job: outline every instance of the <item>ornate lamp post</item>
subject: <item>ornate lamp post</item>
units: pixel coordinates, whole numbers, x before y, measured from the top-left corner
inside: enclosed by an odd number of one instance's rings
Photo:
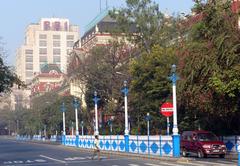
[[[170,78],[172,82],[172,86],[173,100],[173,131],[172,129],[173,133],[173,156],[176,157],[180,157],[180,135],[178,133],[177,116],[177,107],[176,90],[176,83],[179,78],[176,73],[176,66],[174,63],[172,66],[172,71],[171,69],[172,75],[171,74]]]
[[[99,135],[98,126],[98,111],[97,107],[98,101],[101,99],[97,97],[97,93],[95,90],[94,95],[94,96],[93,100],[95,104],[95,133],[93,134],[98,135]]]
[[[78,122],[78,108],[80,104],[79,103],[79,102],[76,97],[75,97],[73,101],[73,104],[75,109],[75,113],[76,127],[76,146],[78,146],[79,135]]]
[[[63,114],[63,133],[62,140],[62,144],[65,145],[66,132],[65,127],[65,114],[66,110],[65,105],[63,102],[60,109]]]
[[[124,101],[125,117],[125,133],[124,131],[125,135],[124,135],[125,137],[125,151],[128,152],[129,152],[129,136],[128,121],[128,112],[127,101],[128,89],[127,85],[127,81],[125,79],[124,84],[124,88],[121,90],[124,94]]]

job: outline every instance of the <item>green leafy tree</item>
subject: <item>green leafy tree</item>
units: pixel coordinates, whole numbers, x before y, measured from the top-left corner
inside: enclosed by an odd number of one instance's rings
[[[177,21],[171,17],[165,17],[163,13],[160,12],[158,4],[151,0],[126,0],[126,7],[118,9],[114,9],[114,10],[110,12],[111,16],[116,19],[119,26],[119,32],[124,32],[130,41],[132,43],[141,50],[145,51],[150,53],[153,46],[157,44],[162,46],[169,45],[169,41],[173,40],[176,35],[175,26]]]
[[[13,69],[9,66],[7,66],[4,62],[3,58],[5,57],[6,51],[5,51],[2,43],[1,42],[1,37],[0,40],[0,93],[3,93],[11,91],[11,89],[15,83],[17,85],[20,87],[23,86],[23,82],[21,81],[20,80],[17,76],[13,71]]]
[[[233,123],[236,123],[236,115],[239,116],[240,78],[239,66],[240,62],[239,52],[240,48],[239,37],[239,30],[237,26],[238,15],[232,12],[231,7],[231,1],[219,3],[216,1],[211,1],[204,3],[201,1],[197,1],[196,4],[198,14],[202,16],[201,20],[193,24],[188,33],[186,41],[181,49],[181,65],[179,71],[182,78],[179,85],[181,107],[182,105],[186,111],[185,116],[189,116],[189,122],[197,116],[199,117],[203,128],[213,130],[216,132],[221,133],[234,132],[239,131],[239,127],[234,127]]]
[[[156,133],[160,129],[164,129],[166,119],[160,113],[159,107],[165,102],[169,100],[172,101],[171,94],[171,86],[170,81],[168,77],[170,73],[171,65],[176,62],[175,52],[173,47],[165,48],[160,46],[156,46],[152,48],[151,54],[145,53],[139,58],[132,61],[130,66],[130,70],[132,77],[131,86],[130,90],[131,96],[130,100],[132,105],[132,109],[130,113],[131,116],[134,117],[135,124],[138,128],[142,126],[146,128],[146,123],[147,122],[143,121],[148,111],[152,117],[151,123],[153,124],[153,132]]]

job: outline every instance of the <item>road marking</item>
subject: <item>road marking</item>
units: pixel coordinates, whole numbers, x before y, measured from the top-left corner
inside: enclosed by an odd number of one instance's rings
[[[137,164],[127,164],[130,166],[140,166]]]
[[[165,162],[160,162],[160,164],[162,164],[172,166],[182,166],[184,165],[179,165],[174,163],[174,164],[169,163]]]
[[[145,165],[152,166],[160,166],[160,165],[148,163],[144,163]]]
[[[219,165],[224,166],[225,165],[229,165],[231,163],[223,164],[222,164],[216,161],[217,162],[213,161],[212,162],[204,161],[194,161],[196,162],[205,164],[210,165]]]
[[[203,166],[205,165],[198,163],[200,164],[196,163],[190,162],[185,162],[181,161],[183,162],[178,162],[178,163],[186,165],[197,166]]]
[[[218,163],[229,164],[227,165],[232,164],[236,164],[230,161],[227,161],[219,160],[217,161]]]
[[[65,161],[52,158],[44,155],[40,155],[40,157],[41,157],[51,160],[62,163],[67,163]]]

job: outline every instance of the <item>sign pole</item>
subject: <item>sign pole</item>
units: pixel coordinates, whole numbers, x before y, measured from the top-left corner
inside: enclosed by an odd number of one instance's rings
[[[167,117],[167,135],[169,135],[169,117]]]

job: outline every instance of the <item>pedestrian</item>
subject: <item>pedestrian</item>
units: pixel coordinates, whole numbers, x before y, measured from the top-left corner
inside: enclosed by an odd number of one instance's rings
[[[99,142],[98,135],[95,135],[94,146],[94,150],[92,158],[92,161],[96,155],[97,153],[98,156],[98,160],[100,160],[100,153]]]

